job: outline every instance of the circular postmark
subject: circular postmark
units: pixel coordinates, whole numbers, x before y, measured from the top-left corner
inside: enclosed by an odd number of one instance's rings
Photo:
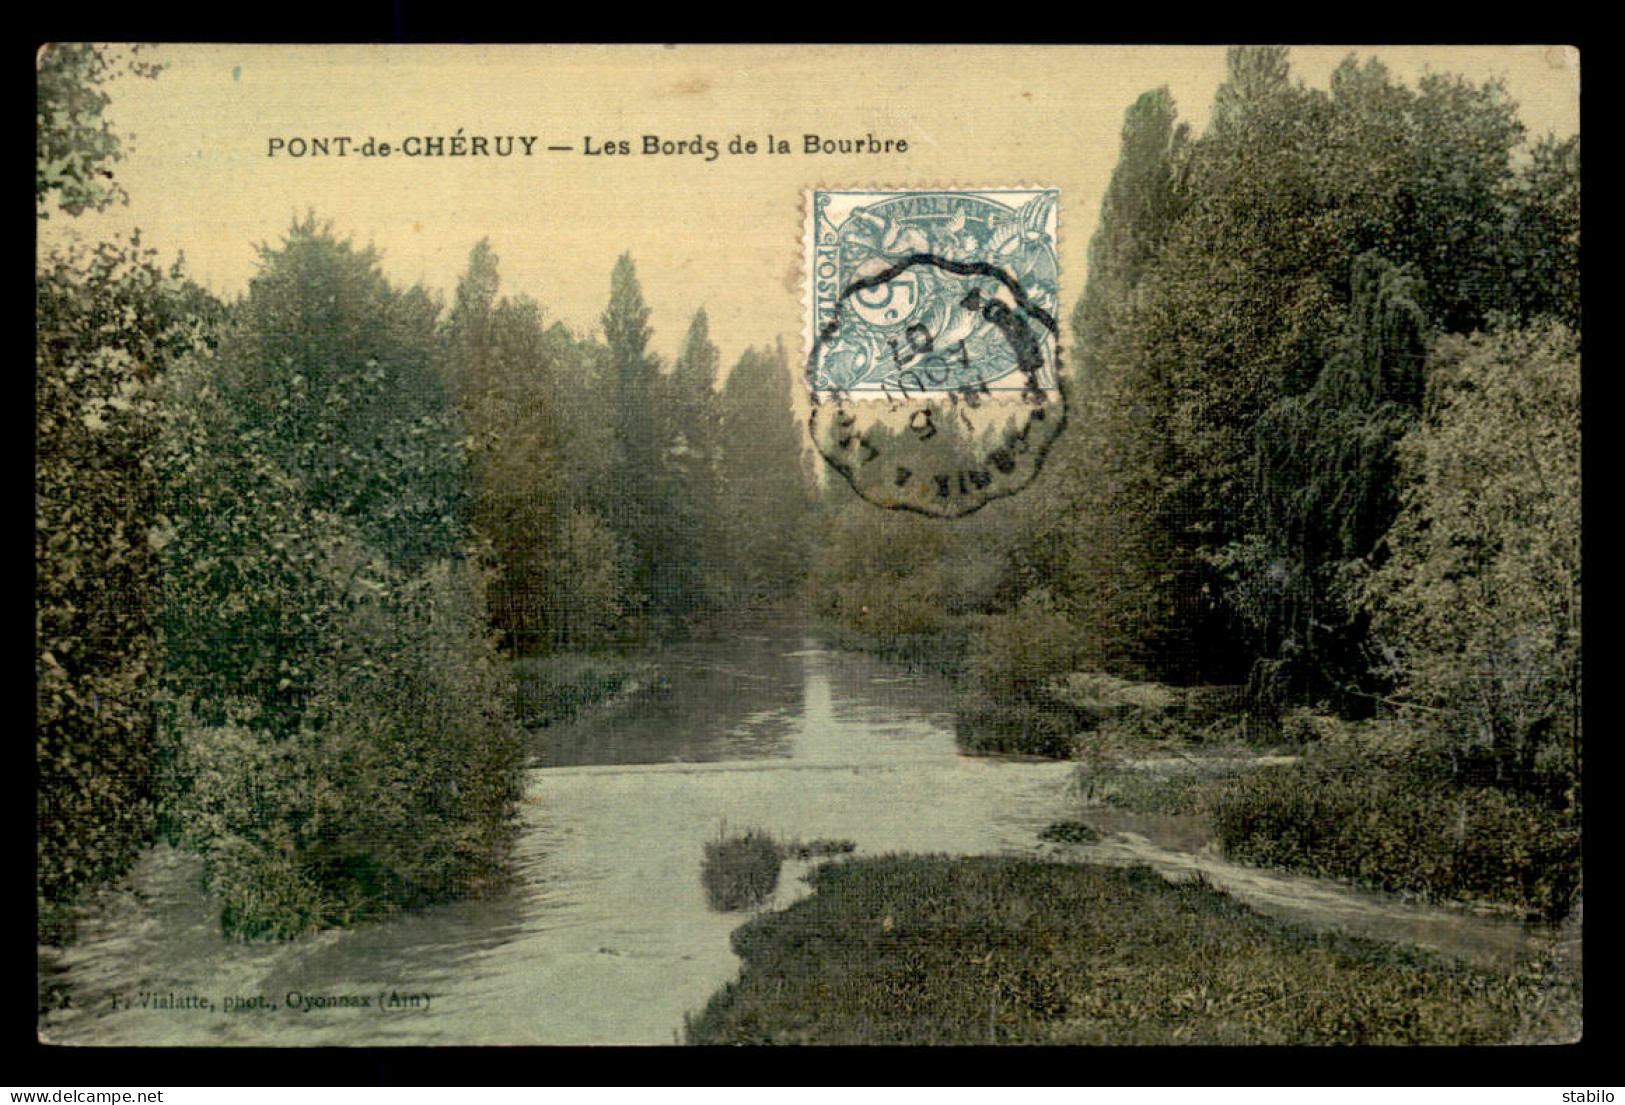
[[[809,281],[809,433],[820,454],[865,500],[883,507],[942,517],[961,517],[1029,485],[1066,418],[1058,360],[1058,263],[1055,244],[1058,193],[1051,188],[980,191],[812,192],[807,240]]]
[[[870,203],[839,202],[849,194],[816,193],[810,246],[813,283],[811,347],[806,371],[811,404],[809,431],[821,455],[865,499],[879,506],[943,517],[960,517],[1029,485],[1066,418],[1057,355],[1058,274],[1054,248],[1054,191],[1018,193],[892,193]]]

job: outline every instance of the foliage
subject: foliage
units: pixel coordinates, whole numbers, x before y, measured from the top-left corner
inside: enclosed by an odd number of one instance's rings
[[[207,726],[188,712],[179,712],[168,782],[175,796],[167,812],[173,838],[207,856],[207,885],[221,896],[225,931],[244,938],[287,938],[315,928],[349,924],[414,906],[487,892],[503,883],[503,861],[512,842],[520,746],[506,709],[512,690],[478,619],[477,591],[449,565],[441,563],[394,592],[354,608],[344,631],[356,649],[345,664],[324,666],[300,730],[282,739],[246,725]]]
[[[1433,709],[1434,724],[1460,747],[1490,749],[1501,781],[1535,786],[1544,759],[1556,759],[1575,786],[1580,770],[1581,617],[1579,337],[1557,323],[1536,327],[1441,341],[1432,354],[1426,418],[1403,443],[1403,463],[1409,479],[1403,512],[1387,539],[1392,558],[1366,581],[1366,594],[1404,692],[1414,702]]]
[[[672,466],[654,405],[660,368],[658,358],[648,351],[650,314],[629,253],[620,257],[612,273],[610,301],[601,321],[608,345],[609,371],[614,389],[614,451],[606,519],[621,550],[627,576],[627,607],[654,635],[680,634],[687,618],[705,604],[698,537],[698,521],[692,489]]]
[[[750,830],[741,835],[722,837],[706,844],[701,869],[701,879],[711,908],[720,911],[732,911],[759,905],[776,889],[784,852],[767,832]]]
[[[1369,621],[1357,598],[1360,576],[1381,560],[1375,547],[1397,507],[1395,445],[1419,413],[1425,344],[1439,334],[1471,331],[1493,321],[1575,316],[1578,273],[1578,143],[1543,141],[1521,157],[1522,128],[1504,89],[1434,73],[1411,88],[1393,81],[1379,61],[1345,61],[1323,91],[1292,82],[1284,48],[1234,48],[1207,134],[1192,140],[1177,124],[1166,92],[1146,93],[1126,114],[1121,155],[1091,248],[1090,281],[1074,315],[1076,418],[1030,497],[1031,518],[1014,573],[1026,586],[1046,580],[1083,629],[1088,667],[1136,677],[1254,683],[1255,698],[1319,695],[1352,684],[1363,694],[1385,689],[1369,672]]]
[[[1054,692],[1052,673],[1072,670],[1080,653],[1076,628],[1045,591],[1031,592],[1013,613],[982,617],[969,645],[956,710],[956,739],[962,749],[974,752],[1016,752],[1065,757],[1071,754],[1074,733],[1097,720]]]
[[[135,236],[46,254],[36,268],[36,534],[36,735],[39,891],[49,900],[62,900],[123,870],[152,830],[154,609],[158,585],[157,535],[153,532],[158,486],[152,455],[158,421],[154,393],[172,362],[207,341],[207,324],[217,306],[175,267],[165,272]]]
[[[783,344],[767,350],[748,349],[730,371],[720,397],[716,424],[722,448],[717,495],[719,550],[725,566],[724,592],[733,602],[757,602],[782,597],[794,591],[804,581],[808,560],[807,520],[811,503],[811,488],[804,460],[804,435],[795,418],[791,396],[793,377]]]
[[[87,210],[102,210],[116,202],[128,203],[128,198],[108,166],[124,158],[124,146],[103,113],[112,100],[105,87],[125,73],[151,79],[163,68],[140,58],[141,47],[113,48],[83,43],[51,43],[40,48],[36,68],[36,214],[41,220],[49,217],[52,197],[61,211],[75,216]]]
[[[375,250],[355,248],[311,215],[294,224],[280,249],[261,246],[262,266],[220,346],[218,370],[223,397],[262,439],[268,460],[301,483],[311,508],[335,513],[356,526],[360,537],[395,564],[413,568],[457,551],[467,532],[468,506],[462,481],[461,431],[436,362],[435,321],[441,305],[421,288],[396,291],[381,275]]]
[[[1254,670],[1263,691],[1278,699],[1343,693],[1368,674],[1365,621],[1350,591],[1399,509],[1398,442],[1420,413],[1426,343],[1425,288],[1409,269],[1394,266],[1370,253],[1354,262],[1351,306],[1338,344],[1306,392],[1284,395],[1261,413],[1254,434],[1255,525],[1244,539],[1210,555],[1230,585],[1229,600],[1252,629],[1265,660]]]
[[[547,588],[550,641],[556,647],[590,651],[608,646],[619,637],[628,583],[614,534],[597,514],[585,508],[574,508],[563,518],[551,547],[555,560],[553,571],[542,577]]]
[[[312,218],[295,224],[282,250],[263,250],[263,267],[211,355],[197,350],[170,374],[161,442],[164,684],[171,704],[164,776],[170,836],[208,856],[209,881],[224,901],[223,924],[238,936],[276,938],[484,891],[501,882],[511,841],[522,751],[511,713],[513,691],[484,626],[484,580],[468,555],[459,428],[437,376],[433,302],[417,291],[397,292],[377,272],[373,255],[337,240]]]
[[[831,475],[826,481],[817,511],[805,521],[816,553],[807,568],[805,587],[809,604],[824,619],[849,634],[876,644],[929,638],[953,639],[949,651],[958,651],[958,641],[978,615],[996,603],[1005,572],[1008,541],[1001,538],[1000,524],[1009,521],[986,511],[946,526],[939,520],[878,508],[860,499],[844,481]]]
[[[1176,122],[1174,104],[1165,88],[1142,95],[1125,113],[1120,156],[1102,205],[1101,219],[1089,245],[1089,278],[1071,319],[1075,353],[1071,356],[1069,404],[1075,409],[1030,495],[1030,519],[1013,568],[1025,587],[1048,584],[1089,633],[1080,641],[1084,666],[1143,676],[1159,668],[1162,628],[1172,623],[1172,611],[1164,602],[1169,546],[1150,515],[1167,460],[1165,382],[1153,372],[1133,372],[1146,327],[1138,288],[1189,202],[1189,130]]]
[[[703,309],[694,314],[672,370],[656,379],[653,400],[664,450],[663,463],[674,489],[680,489],[684,506],[690,513],[684,523],[693,533],[693,553],[698,562],[696,610],[710,609],[735,589],[737,565],[730,560],[722,503],[723,490],[721,465],[726,451],[722,425],[722,398],[718,390],[721,354],[710,339],[708,317]]]
[[[966,666],[966,687],[972,694],[997,702],[1030,702],[1052,697],[1048,686],[1052,673],[1072,670],[1078,649],[1076,629],[1045,590],[1029,593],[1014,613],[985,617],[972,643]]]
[[[1439,897],[1506,901],[1548,918],[1562,917],[1570,907],[1579,882],[1579,826],[1573,818],[1499,789],[1440,782],[1430,777],[1419,762],[1346,747],[1321,749],[1296,766],[1260,768],[1226,783],[1215,804],[1214,822],[1227,857]]]
[[[509,650],[520,654],[550,648],[601,649],[614,637],[628,587],[622,558],[593,498],[607,469],[590,458],[608,451],[609,437],[595,432],[607,410],[597,399],[599,350],[573,340],[559,324],[544,329],[542,308],[525,298],[498,300],[497,259],[486,241],[475,248],[442,334],[448,382],[458,398],[465,428],[475,533],[489,544],[494,565],[489,614]]]
[[[1340,936],[1315,935],[1244,909],[1205,885],[1169,886],[1148,868],[1118,869],[998,857],[895,857],[830,863],[817,870],[814,895],[736,929],[733,946],[745,963],[740,975],[685,1024],[689,1044],[1125,1045],[1212,1044],[1479,1044],[1508,1042],[1533,994],[1521,984],[1421,953]]]

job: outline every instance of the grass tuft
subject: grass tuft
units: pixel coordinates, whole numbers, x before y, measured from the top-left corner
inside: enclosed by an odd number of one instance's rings
[[[766,831],[752,829],[742,835],[722,837],[705,845],[701,874],[709,905],[716,911],[732,911],[757,906],[776,890],[784,852]]]

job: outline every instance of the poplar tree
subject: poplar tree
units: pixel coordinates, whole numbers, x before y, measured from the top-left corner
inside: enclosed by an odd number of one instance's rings
[[[695,584],[702,590],[695,605],[710,607],[722,593],[726,553],[720,539],[717,486],[721,453],[720,398],[716,387],[720,366],[720,353],[710,339],[708,319],[705,310],[696,311],[670,374],[662,378],[658,406],[662,421],[666,463],[682,494],[680,502],[687,507],[687,516],[680,521],[690,533],[700,570]]]
[[[792,592],[806,573],[804,525],[810,508],[810,488],[804,460],[804,433],[794,417],[791,399],[792,378],[785,348],[780,344],[771,350],[747,349],[727,377],[721,398],[720,434],[723,445],[720,488],[726,560],[736,601],[759,601]]]
[[[691,485],[669,464],[669,451],[660,434],[661,421],[655,413],[659,359],[648,351],[650,309],[646,305],[631,256],[623,253],[612,272],[610,302],[601,320],[608,346],[609,370],[614,383],[615,456],[607,518],[621,551],[632,593],[628,597],[633,610],[643,615],[640,632],[668,634],[681,632],[686,618],[700,605],[703,590]]]
[[[1089,246],[1089,280],[1071,319],[1075,346],[1070,355],[1069,422],[1025,508],[1034,518],[1015,567],[1020,592],[1058,584],[1059,599],[1086,629],[1084,648],[1090,666],[1145,672],[1155,669],[1157,636],[1171,614],[1159,601],[1161,566],[1168,556],[1163,534],[1154,524],[1154,500],[1171,460],[1164,440],[1174,397],[1141,353],[1150,322],[1138,307],[1141,284],[1186,205],[1189,140],[1166,88],[1143,94],[1125,113],[1119,159],[1103,202],[1101,220]]]

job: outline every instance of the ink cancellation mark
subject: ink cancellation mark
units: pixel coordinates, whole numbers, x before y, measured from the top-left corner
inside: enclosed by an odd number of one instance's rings
[[[1065,418],[1057,359],[1058,262],[1055,245],[1058,193],[1050,188],[995,191],[811,192],[807,230],[810,432],[824,458],[866,499],[883,507],[946,517],[962,516],[1029,484]]]
[[[815,339],[810,368],[814,391],[865,394],[943,393],[982,386],[991,391],[1053,390],[1056,386],[1056,310],[1059,292],[1055,235],[1059,193],[1048,189],[992,192],[814,192],[810,213],[810,295]],[[1034,324],[1037,349],[1012,341],[1012,325],[1021,321]]]

